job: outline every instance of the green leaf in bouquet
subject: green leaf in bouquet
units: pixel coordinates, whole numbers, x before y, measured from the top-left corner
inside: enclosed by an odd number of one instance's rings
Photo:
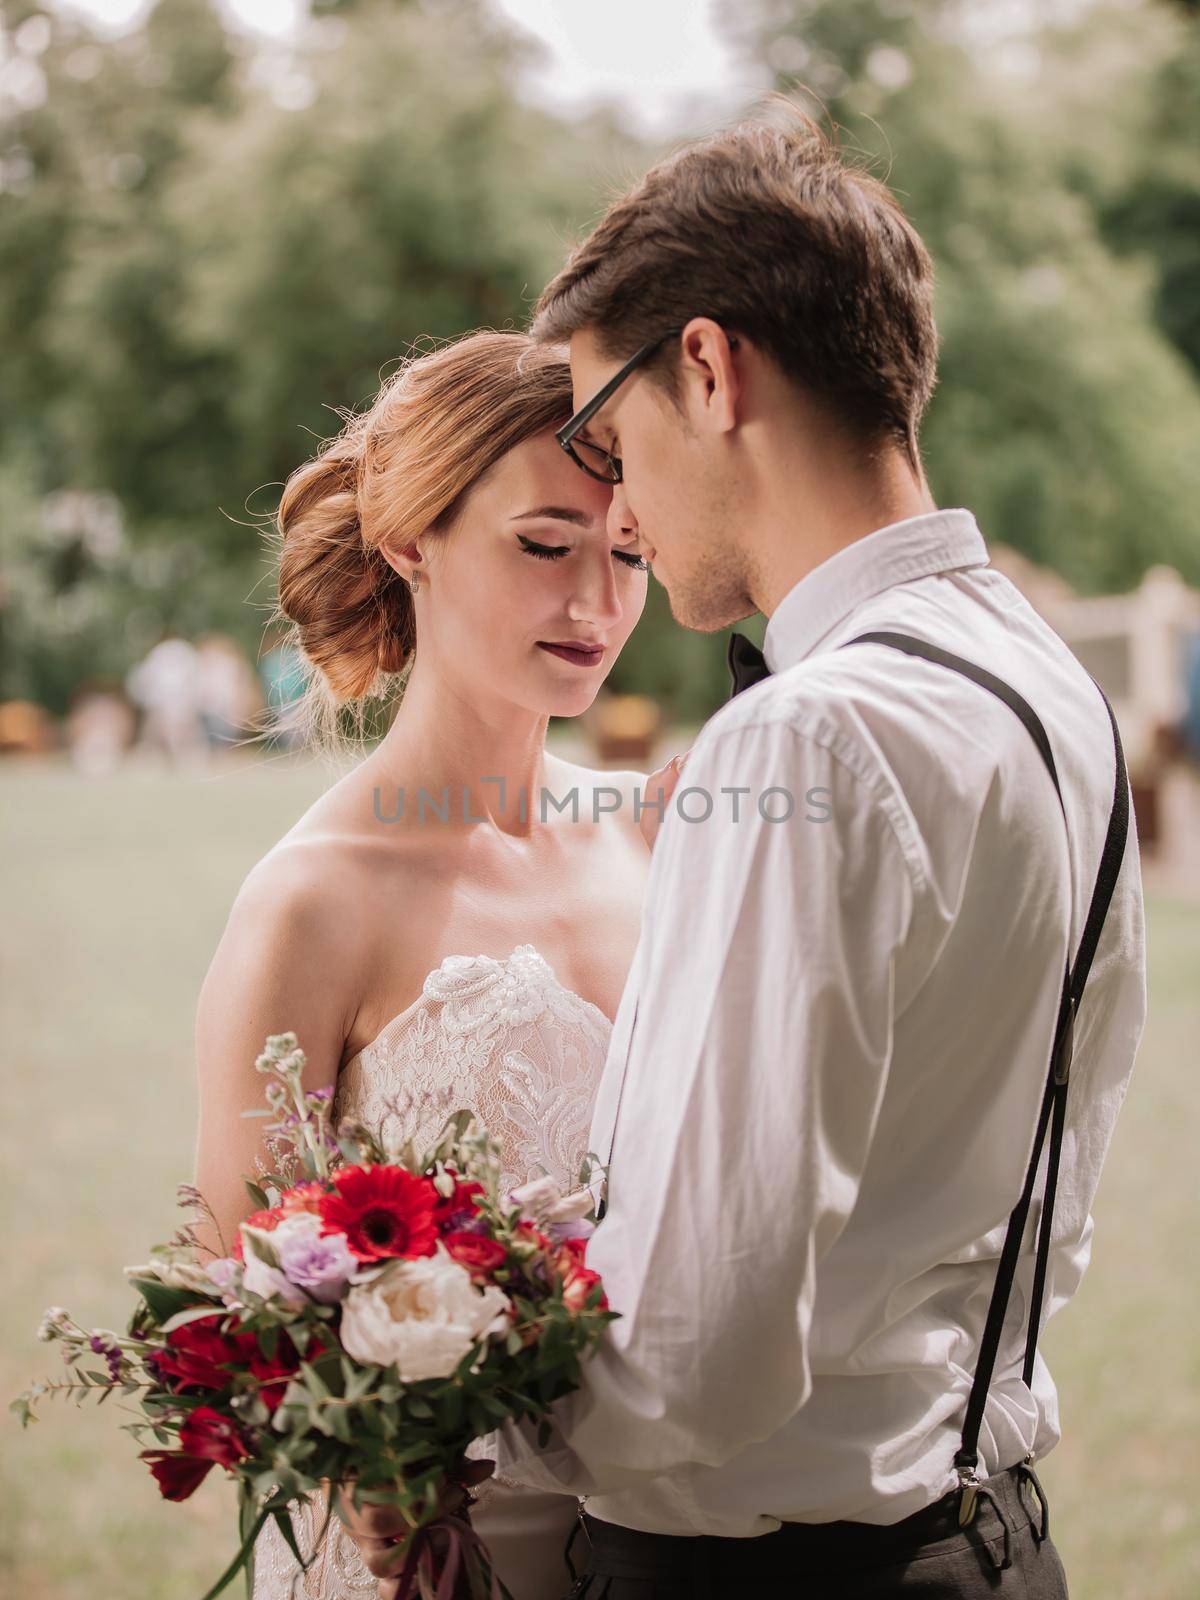
[[[354,1419],[348,1410],[342,1406],[334,1406],[326,1413],[334,1436],[342,1443],[351,1444],[354,1438]]]
[[[300,1365],[300,1370],[309,1393],[317,1399],[327,1399],[331,1397],[333,1392],[318,1372],[315,1366],[302,1361]]]
[[[433,1409],[427,1400],[418,1395],[410,1394],[407,1401],[407,1410],[409,1415],[420,1421],[433,1421],[434,1413]]]
[[[195,1304],[195,1291],[174,1288],[155,1280],[144,1278],[132,1278],[131,1284],[141,1295],[155,1321],[161,1326],[177,1312],[188,1308]]]
[[[255,1204],[257,1209],[264,1210],[270,1209],[270,1202],[265,1191],[259,1184],[248,1177],[244,1177],[243,1181],[247,1192]]]
[[[347,1401],[357,1401],[369,1393],[377,1375],[372,1369],[356,1367],[349,1357],[342,1355],[338,1357],[342,1378],[342,1392]]]
[[[243,1223],[241,1230],[245,1249],[267,1264],[277,1269],[281,1266],[278,1250],[272,1241],[270,1232]]]
[[[462,1421],[464,1409],[464,1400],[462,1388],[452,1384],[444,1390],[438,1400],[437,1415],[439,1429],[449,1433],[458,1428]]]
[[[302,1571],[306,1571],[315,1559],[319,1549],[319,1545],[314,1546],[313,1552],[306,1560],[301,1553],[296,1538],[289,1510],[285,1507],[271,1511],[270,1514]]]
[[[278,1348],[280,1333],[280,1326],[276,1323],[272,1323],[267,1326],[256,1330],[256,1338],[261,1352],[264,1358],[269,1361],[274,1359]],[[302,1353],[301,1346],[297,1343],[297,1350]],[[307,1344],[307,1332],[305,1331],[304,1337]]]
[[[165,1334],[193,1322],[206,1318],[218,1317],[227,1314],[226,1307],[219,1305],[208,1304],[200,1306],[193,1306],[175,1313],[161,1324],[160,1331]]]

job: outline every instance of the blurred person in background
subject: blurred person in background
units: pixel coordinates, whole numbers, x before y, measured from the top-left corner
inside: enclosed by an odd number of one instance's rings
[[[652,827],[640,826],[631,797],[641,774],[588,771],[545,749],[548,720],[588,711],[643,610],[648,578],[634,538],[608,527],[611,488],[578,472],[552,436],[571,411],[571,374],[564,355],[517,333],[479,333],[405,362],[370,406],[287,481],[278,512],[279,602],[311,679],[302,708],[318,733],[356,715],[404,676],[403,697],[386,737],[308,810],[245,879],[200,995],[196,1036],[200,1099],[196,1177],[227,1240],[249,1212],[242,1174],[269,1160],[258,1123],[242,1117],[262,1096],[255,1061],[266,1035],[295,1030],[308,1057],[307,1087],[335,1086],[334,1122],[349,1115],[381,1129],[388,1142],[434,1139],[453,1110],[468,1105],[501,1144],[508,1188],[546,1171],[570,1188],[585,1152],[592,1101],[638,929]],[[578,1517],[575,1497],[491,1479],[471,1515],[516,1600],[558,1600],[569,1575],[562,1551]],[[256,1548],[255,1600],[339,1600],[377,1595],[376,1579],[336,1517],[305,1575],[271,1522]],[[310,1553],[326,1509],[316,1504],[294,1515],[301,1549]],[[664,796],[672,773],[655,775]]]
[[[201,720],[211,749],[224,749],[235,743],[247,732],[262,709],[263,698],[258,679],[235,641],[224,634],[206,634],[198,642],[198,701]]]
[[[72,763],[83,776],[93,777],[108,775],[119,767],[134,743],[137,727],[137,713],[119,684],[98,681],[79,685],[74,692],[65,722],[66,740]]]
[[[298,748],[304,744],[307,735],[304,724],[307,677],[303,655],[286,629],[275,627],[267,633],[272,642],[260,656],[259,671],[271,737],[286,749]]]
[[[194,645],[168,629],[127,676],[124,684],[130,697],[143,713],[137,742],[140,748],[162,754],[171,765],[190,768],[202,762],[206,752],[206,740],[200,713],[200,657]]]
[[[1179,730],[1180,738],[1184,754],[1195,766],[1200,766],[1200,633],[1194,633],[1186,640],[1184,675],[1184,699],[1185,707]]]

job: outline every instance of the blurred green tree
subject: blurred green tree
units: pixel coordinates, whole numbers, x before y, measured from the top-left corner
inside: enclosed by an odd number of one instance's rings
[[[104,657],[131,660],[168,623],[187,632],[222,626],[254,650],[272,586],[259,535],[279,483],[339,422],[336,409],[367,401],[390,365],[421,339],[448,337],[478,325],[519,325],[558,258],[569,219],[591,204],[604,176],[588,138],[521,102],[513,85],[528,49],[480,0],[448,0],[436,10],[369,1],[312,19],[287,46],[258,46],[226,32],[210,0],[161,0],[137,29],[110,40],[78,19],[23,8],[7,35],[24,95],[0,138],[0,264],[8,290],[0,314],[6,357],[0,381],[0,463],[15,486],[4,511],[9,603],[28,602],[25,618],[0,627],[0,694],[27,692],[62,710],[69,683],[96,670],[96,641],[84,613],[105,629]],[[116,497],[123,550],[98,562],[81,530],[46,535],[38,505],[59,491]],[[631,148],[609,120],[591,129],[604,152]]]
[[[5,581],[0,587],[0,693],[31,694],[60,710],[80,677],[123,670],[166,624],[191,633],[220,626],[255,651],[273,580],[259,537],[281,481],[414,344],[482,325],[520,325],[575,229],[652,158],[609,116],[569,124],[524,102],[517,88],[534,43],[512,31],[484,1],[319,0],[295,39],[267,43],[227,31],[212,0],[161,0],[131,32],[113,39],[33,0],[6,0],[1,39],[8,113],[0,135],[0,488]],[[785,89],[806,84],[896,189],[930,243],[938,267],[944,374],[925,429],[929,470],[940,501],[973,506],[989,536],[1012,543],[1086,588],[1128,585],[1155,559],[1200,576],[1193,508],[1200,492],[1196,141],[1198,53],[1194,6],[1096,4],[1018,37],[993,28],[1002,7],[929,0],[738,0],[728,26]],[[701,718],[725,695],[723,642],[674,628],[664,592],[652,582],[646,617],[614,672],[613,688],[651,691],[679,718]]]
[[[842,142],[890,183],[930,247],[938,274],[937,313],[943,341],[940,382],[922,436],[928,470],[939,503],[971,506],[988,535],[1054,567],[1083,590],[1132,585],[1152,561],[1170,561],[1195,582],[1200,576],[1194,509],[1200,498],[1200,388],[1155,316],[1164,276],[1146,257],[1116,258],[1106,197],[1137,183],[1129,159],[1142,123],[1108,92],[1116,85],[1135,91],[1134,105],[1151,95],[1169,26],[1159,6],[1082,8],[1070,25],[1007,35],[1003,8],[934,0],[754,0],[729,7],[729,25],[745,47],[770,65],[780,86],[838,125]],[[1135,148],[1153,166],[1159,151],[1147,138]]]

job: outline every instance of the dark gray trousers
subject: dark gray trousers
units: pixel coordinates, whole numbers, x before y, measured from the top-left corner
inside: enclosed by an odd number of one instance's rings
[[[858,1523],[786,1524],[774,1533],[755,1538],[681,1537],[641,1533],[584,1516],[574,1552],[577,1564],[582,1544],[586,1562],[569,1600],[739,1600],[753,1596],[792,1597],[801,1600],[883,1600],[894,1595],[918,1600],[965,1600],[998,1594],[1018,1600],[1067,1600],[1066,1578],[1049,1534],[1048,1512],[1036,1478],[1026,1468],[1016,1468],[985,1481],[973,1523],[964,1529],[958,1526],[958,1491],[898,1524],[882,1527]]]

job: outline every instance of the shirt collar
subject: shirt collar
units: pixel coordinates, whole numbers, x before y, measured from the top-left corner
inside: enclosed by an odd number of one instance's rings
[[[948,509],[922,514],[885,526],[843,548],[801,579],[782,599],[767,623],[762,651],[772,672],[777,672],[810,655],[823,640],[860,605],[892,587],[943,572],[988,564],[988,553],[972,512],[964,509]]]

